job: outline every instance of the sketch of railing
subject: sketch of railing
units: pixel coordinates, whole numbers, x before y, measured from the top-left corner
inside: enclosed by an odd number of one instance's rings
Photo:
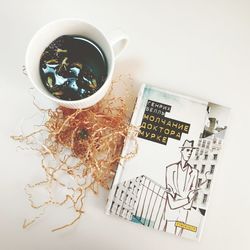
[[[163,229],[164,223],[163,219],[164,217],[164,213],[167,196],[165,188],[149,178],[143,175],[135,179],[126,181],[120,184],[116,188],[115,195],[114,195],[111,207],[111,213],[140,224],[160,230]]]

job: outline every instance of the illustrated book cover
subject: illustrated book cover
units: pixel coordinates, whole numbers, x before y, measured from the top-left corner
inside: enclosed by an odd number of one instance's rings
[[[181,95],[144,84],[140,89],[131,122],[132,126],[138,126],[139,130],[137,138],[138,152],[131,160],[120,160],[109,196],[105,213],[118,216],[130,221],[165,232],[192,239],[200,239],[208,206],[218,160],[222,147],[227,128],[228,108],[212,103]],[[128,152],[132,142],[128,136],[122,152],[122,156]]]

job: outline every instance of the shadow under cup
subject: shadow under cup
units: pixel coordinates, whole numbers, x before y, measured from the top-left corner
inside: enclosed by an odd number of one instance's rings
[[[60,105],[71,108],[85,108],[93,105],[103,98],[110,86],[111,82],[111,78],[113,73],[114,67],[114,53],[110,44],[107,38],[102,32],[92,25],[85,22],[81,20],[69,19],[64,20],[59,20],[48,24],[39,30],[35,35],[31,41],[28,47],[26,54],[26,60],[25,64],[28,75],[33,84],[39,92],[51,100],[56,102]],[[107,68],[106,79],[103,84],[96,92],[89,96],[85,98],[79,100],[75,100],[71,101],[59,99],[51,94],[44,85],[40,75],[40,60],[43,53],[48,46],[55,40],[59,37],[65,35],[80,36],[90,40],[94,42],[102,51],[106,58],[106,64]]]

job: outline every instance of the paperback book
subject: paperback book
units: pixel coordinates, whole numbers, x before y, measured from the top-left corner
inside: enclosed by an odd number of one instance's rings
[[[132,118],[131,125],[140,127],[137,140],[138,150],[136,156],[129,160],[120,160],[109,196],[106,210],[107,214],[115,215],[127,220],[161,231],[192,239],[200,239],[206,216],[218,160],[222,147],[227,129],[228,108],[213,103],[174,93],[144,84],[140,89]],[[122,155],[126,155],[133,143],[129,135],[123,149]]]

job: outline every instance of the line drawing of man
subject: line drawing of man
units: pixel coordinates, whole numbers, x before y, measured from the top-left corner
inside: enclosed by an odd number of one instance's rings
[[[189,160],[191,156],[194,149],[195,149],[193,140],[185,140],[183,144],[180,148],[181,158],[179,162],[171,164],[166,167],[166,172],[165,176],[167,197],[164,212],[165,225],[163,230],[173,233],[180,236],[182,235],[183,229],[175,225],[176,221],[186,223],[188,218],[188,214],[191,209],[193,201],[198,189],[197,185],[198,183],[198,177],[199,171],[189,164]]]

